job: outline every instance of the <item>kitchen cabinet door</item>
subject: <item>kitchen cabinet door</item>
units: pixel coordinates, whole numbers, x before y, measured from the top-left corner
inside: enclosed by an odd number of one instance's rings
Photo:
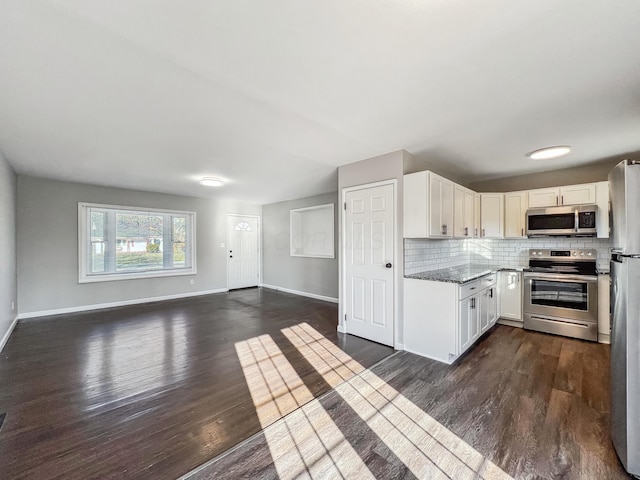
[[[481,237],[486,238],[504,238],[504,194],[500,193],[481,193]]]
[[[565,186],[560,187],[560,199],[559,204],[562,205],[595,204],[596,202],[596,185],[592,183],[590,184],[585,184]]]
[[[522,297],[523,293],[522,288],[522,273],[513,271],[501,271],[498,276],[499,288],[500,316],[507,319],[522,322]]]
[[[474,236],[475,220],[475,192],[465,189],[464,196],[464,234],[465,238],[469,238]]]
[[[474,224],[475,215],[474,192],[462,186],[454,184],[454,217],[453,221],[454,225],[454,236],[458,238],[469,238],[474,236],[474,232],[475,222]]]
[[[480,334],[486,332],[490,326],[490,311],[491,309],[490,304],[491,300],[489,296],[489,291],[492,289],[486,289],[479,294],[479,301],[480,305],[479,312]]]
[[[598,238],[609,238],[610,234],[609,213],[610,208],[609,195],[609,185],[608,181],[603,181],[595,184],[596,186],[596,204],[598,209],[597,212],[596,224]]]
[[[499,316],[498,311],[498,301],[497,288],[494,286],[489,289],[488,298],[489,296],[488,307],[489,326],[493,326],[496,322]]]
[[[453,205],[454,193],[453,182],[431,172],[429,172],[429,205],[428,209],[429,221],[429,237],[435,238],[440,237],[452,237],[454,228],[453,221]]]
[[[470,347],[474,340],[473,336],[475,331],[478,329],[477,322],[478,324],[478,311],[475,305],[477,302],[477,296],[474,295],[459,302],[460,303],[459,314],[459,354],[461,354]]]
[[[505,238],[521,238],[525,237],[525,231],[526,211],[528,207],[528,196],[526,191],[522,191],[520,192],[510,192],[505,194]]]
[[[453,236],[459,238],[465,238],[465,188],[456,184],[454,187],[454,212],[453,219],[454,229]]]
[[[481,232],[481,194],[477,193],[474,193],[474,229],[473,234],[474,238],[480,238]]]
[[[560,190],[557,186],[553,188],[549,188],[530,190],[528,193],[528,202],[529,208],[556,206],[560,204]]]

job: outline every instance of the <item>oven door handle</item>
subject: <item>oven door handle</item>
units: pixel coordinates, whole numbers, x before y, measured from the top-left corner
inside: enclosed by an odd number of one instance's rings
[[[525,272],[523,277],[526,279],[555,280],[562,281],[572,281],[593,282],[597,282],[597,276],[585,275],[563,274],[549,274],[545,273]]]

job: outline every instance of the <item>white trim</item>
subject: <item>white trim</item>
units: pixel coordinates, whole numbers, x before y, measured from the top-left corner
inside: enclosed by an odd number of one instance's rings
[[[27,319],[53,315],[89,311],[124,306],[175,299],[229,292],[227,288],[209,290],[161,296],[113,302],[87,305],[72,307],[68,307],[56,309],[30,312],[20,313],[17,318],[20,319]]]
[[[0,351],[1,353],[3,349],[7,343],[10,337],[18,322],[19,316],[16,316],[9,327],[9,328],[5,334],[0,342]]]
[[[394,347],[395,350],[404,351],[405,349],[405,348],[404,344],[400,343],[396,343]]]
[[[337,329],[338,332],[341,333],[347,333],[346,329],[344,325],[345,324],[338,324]]]
[[[601,343],[605,344],[609,344],[611,343],[609,334],[605,334],[599,333],[598,336],[598,342]]]
[[[392,185],[393,189],[394,206],[393,233],[393,255],[395,268],[393,277],[394,287],[394,305],[393,310],[394,314],[393,323],[393,337],[391,346],[395,345],[396,340],[399,336],[400,308],[400,298],[399,291],[400,287],[402,270],[398,271],[398,268],[404,269],[401,260],[401,255],[404,255],[402,243],[398,244],[398,237],[400,210],[398,203],[398,181],[395,177],[391,179],[360,185],[343,188],[341,192],[341,205],[346,204],[346,194],[350,192],[372,188],[380,186]],[[344,302],[340,306],[339,312],[338,327],[342,326],[345,334],[349,332],[343,320],[343,311],[347,293],[346,276],[346,267],[343,256],[346,246],[346,237],[344,233],[346,230],[346,216],[342,207],[340,209],[341,220],[340,224],[341,228],[340,249],[341,254],[340,261],[340,276],[342,283],[341,296]]]
[[[262,284],[259,286],[266,288],[287,293],[308,297],[333,303],[339,303],[337,298],[320,295],[315,294],[286,288],[267,284]]]
[[[335,207],[334,203],[329,203],[327,204],[317,205],[309,207],[299,208],[290,210],[289,222],[290,238],[290,256],[293,257],[321,258],[326,258],[335,259]],[[295,242],[294,239],[299,232],[294,231],[294,217],[297,213],[318,210],[323,210],[321,209],[331,210],[331,218],[330,231],[327,237],[331,239],[330,246],[331,252],[326,254],[320,253],[298,253],[294,246]]]
[[[452,357],[450,353],[449,355],[450,357],[449,361],[433,356],[427,355],[421,352],[417,352],[410,349],[405,348],[404,351],[432,360],[449,365],[452,365],[461,355],[454,356]]]
[[[258,252],[258,256],[257,260],[258,266],[258,287],[262,285],[262,244],[261,221],[261,216],[257,215],[241,214],[227,213],[227,240],[225,254],[226,259],[227,281],[227,287],[229,287],[229,255],[230,239],[229,216],[256,218],[257,222],[257,230]],[[244,288],[249,288],[253,286],[243,287]]]
[[[503,317],[499,317],[499,318],[496,323],[499,324],[509,326],[516,328],[523,328],[523,322],[521,321],[507,319]]]

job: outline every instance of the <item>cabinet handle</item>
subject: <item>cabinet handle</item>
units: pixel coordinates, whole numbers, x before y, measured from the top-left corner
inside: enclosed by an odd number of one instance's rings
[[[470,307],[471,309],[475,309],[475,298],[472,298],[471,301]]]
[[[558,196],[556,196],[556,205],[559,205],[558,200],[559,200]]]
[[[521,228],[521,236],[525,237],[524,236],[524,228]]]
[[[482,231],[482,235],[480,236],[484,237],[485,235],[485,230],[483,227]]]
[[[464,236],[468,236],[468,227],[465,227],[464,230]]]
[[[491,288],[489,292],[489,297],[492,298],[493,298],[493,288]]]
[[[447,226],[448,225],[444,224],[442,226],[442,234],[445,235],[447,234]]]
[[[474,231],[474,236],[477,237],[478,237],[478,228],[475,228]]]

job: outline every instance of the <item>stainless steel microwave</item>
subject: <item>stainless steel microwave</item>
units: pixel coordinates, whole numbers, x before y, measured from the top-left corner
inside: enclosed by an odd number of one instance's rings
[[[528,237],[543,236],[595,236],[597,232],[596,227],[597,205],[575,205],[573,206],[563,206],[528,209],[526,215],[526,233]]]

